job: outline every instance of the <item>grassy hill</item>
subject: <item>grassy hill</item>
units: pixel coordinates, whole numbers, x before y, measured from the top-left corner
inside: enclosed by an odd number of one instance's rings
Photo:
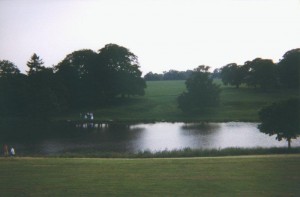
[[[176,159],[114,159],[48,158],[0,158],[0,192],[1,196],[257,196],[300,196],[300,190],[299,184],[300,180],[300,155],[275,155],[271,156],[254,156]]]
[[[203,114],[183,114],[177,106],[177,98],[185,89],[184,81],[152,81],[147,83],[146,93],[144,97],[134,97],[126,102],[115,106],[110,106],[99,109],[87,109],[86,111],[94,112],[96,120],[132,121],[137,122],[168,121],[212,121],[216,122],[231,121],[258,121],[258,112],[262,107],[275,101],[292,97],[300,97],[300,92],[297,90],[278,90],[265,93],[258,89],[250,88],[243,86],[240,88],[222,86],[221,99],[220,105]],[[75,112],[59,118],[62,119],[79,119],[79,112]],[[214,82],[221,84],[220,80]]]

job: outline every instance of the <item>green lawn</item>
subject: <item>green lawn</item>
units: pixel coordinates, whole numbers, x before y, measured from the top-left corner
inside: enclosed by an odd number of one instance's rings
[[[261,92],[259,89],[249,88],[243,86],[237,90],[235,87],[228,87],[222,86],[221,101],[219,106],[210,110],[210,111],[200,115],[192,114],[183,114],[177,106],[177,98],[185,89],[184,81],[152,81],[147,83],[146,93],[144,97],[135,97],[123,104],[115,106],[111,106],[99,109],[88,109],[88,111],[94,112],[96,120],[102,121],[103,120],[128,121],[140,122],[163,121],[212,121],[216,122],[231,121],[258,121],[258,111],[264,106],[278,100],[293,97],[300,97],[300,90],[278,90],[266,93]],[[59,119],[78,119],[80,111],[59,117]],[[215,82],[221,84],[220,80]]]
[[[254,156],[232,157],[198,158],[176,159],[102,159],[58,158],[0,158],[0,192],[1,196],[231,196],[265,196],[300,196],[300,155],[274,155],[272,156]]]

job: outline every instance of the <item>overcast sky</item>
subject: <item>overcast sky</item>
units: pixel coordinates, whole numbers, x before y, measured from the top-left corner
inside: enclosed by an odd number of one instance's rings
[[[109,43],[114,43],[125,47],[139,57],[140,66],[144,74],[150,71],[157,72],[167,71],[171,69],[182,70],[192,69],[203,64],[211,66],[212,70],[233,62],[241,64],[248,60],[252,60],[257,57],[272,59],[276,63],[286,51],[300,47],[300,0],[294,0],[161,0],[15,0],[0,0],[0,60],[6,59],[14,62],[23,73],[26,69],[26,63],[34,52],[44,60],[46,66],[56,65],[68,54],[74,51],[82,49],[91,49],[96,51]]]

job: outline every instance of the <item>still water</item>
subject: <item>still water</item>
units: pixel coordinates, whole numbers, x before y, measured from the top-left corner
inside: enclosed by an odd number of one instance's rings
[[[197,149],[219,149],[231,147],[242,147],[246,148],[257,147],[287,147],[286,141],[277,141],[274,136],[269,136],[260,132],[257,128],[258,123],[232,122],[227,123],[207,123],[203,124],[181,123],[163,123],[147,124],[125,125],[121,125],[98,128],[81,128],[78,135],[61,138],[47,138],[23,142],[12,142],[18,151],[24,154],[29,153],[34,153],[47,155],[78,151],[83,152],[95,151],[114,152],[126,152],[135,153],[141,151],[148,150],[153,152],[158,151],[180,149],[186,148]],[[292,147],[300,146],[300,140],[292,140]]]

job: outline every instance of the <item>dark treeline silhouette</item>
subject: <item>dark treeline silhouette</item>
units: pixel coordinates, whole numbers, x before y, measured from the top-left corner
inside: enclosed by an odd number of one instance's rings
[[[284,54],[282,59],[278,63],[274,63],[272,60],[266,59],[257,58],[251,61],[247,61],[242,65],[238,65],[235,63],[231,63],[224,66],[219,70],[220,77],[225,85],[232,85],[238,87],[243,83],[253,87],[258,87],[265,91],[277,88],[300,88],[300,47],[289,51]]]
[[[0,116],[7,119],[10,117],[43,118],[50,117],[59,112],[84,108],[106,105],[116,100],[116,98],[122,98],[134,95],[144,95],[144,91],[146,84],[143,78],[141,77],[142,73],[139,69],[138,57],[124,47],[113,44],[108,44],[97,52],[88,49],[76,51],[66,56],[59,64],[52,67],[45,67],[43,61],[38,55],[34,54],[27,63],[29,69],[26,74],[22,74],[15,64],[7,60],[0,61]]]
[[[169,80],[186,80],[190,77],[193,72],[192,70],[182,71],[172,70],[168,70],[170,71],[164,71],[163,74],[159,74],[151,72],[147,73],[144,77],[145,80],[148,81],[152,81]]]
[[[15,117],[48,117],[63,111],[74,110],[91,107],[99,107],[116,101],[116,98],[122,98],[137,95],[143,95],[146,84],[144,80],[187,80],[191,78],[194,71],[190,70],[184,71],[171,70],[162,74],[148,73],[142,79],[137,56],[124,47],[113,44],[108,44],[97,52],[87,49],[76,51],[68,55],[59,63],[52,67],[45,67],[44,63],[38,55],[34,54],[27,63],[28,69],[26,74],[21,73],[17,66],[13,63],[7,60],[0,61],[0,115],[2,118]],[[243,83],[247,84],[248,86],[259,87],[265,91],[276,88],[300,88],[300,48],[287,51],[278,63],[274,63],[272,60],[257,58],[251,61],[244,62],[244,65],[238,65],[234,63],[229,64],[219,69],[215,69],[213,73],[205,74],[210,78],[220,76],[225,85],[229,84],[238,87]]]

